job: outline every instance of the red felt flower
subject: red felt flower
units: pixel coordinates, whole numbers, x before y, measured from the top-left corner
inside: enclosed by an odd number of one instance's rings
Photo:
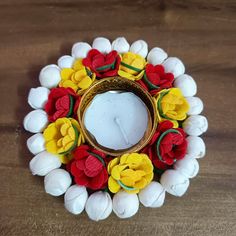
[[[80,185],[85,186],[93,190],[103,189],[107,186],[108,176],[106,165],[106,155],[103,153],[87,145],[80,145],[73,153],[74,157],[70,163],[67,167],[68,171],[74,176],[74,180],[76,184]]]
[[[117,51],[114,50],[107,54],[103,54],[99,51],[95,49],[91,49],[93,50],[90,50],[86,58],[83,59],[83,65],[90,68],[90,70],[94,72],[98,78],[111,77],[117,75],[121,59],[117,52]]]
[[[153,163],[156,168],[161,169],[165,169],[169,168],[169,166],[173,165],[175,161],[184,158],[187,148],[186,134],[185,133],[182,128],[173,128],[173,123],[169,121],[166,121],[159,123],[158,127],[150,142],[142,151],[143,152],[149,155],[149,156]]]
[[[78,105],[79,107],[80,97],[70,88],[66,88],[60,87],[62,88],[53,88],[50,92],[47,103],[45,105],[45,111],[47,112],[49,121],[53,122],[59,118],[66,117],[70,117],[77,113]]]
[[[153,95],[154,95],[159,91],[165,88],[171,88],[174,80],[174,75],[171,73],[165,73],[165,70],[163,66],[161,65],[157,65],[155,66],[151,64],[147,64],[145,69],[145,73],[142,79],[138,81],[137,81],[141,86],[147,90]]]

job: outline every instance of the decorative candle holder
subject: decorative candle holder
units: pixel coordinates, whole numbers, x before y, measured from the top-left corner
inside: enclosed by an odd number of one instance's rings
[[[77,112],[80,125],[81,128],[86,140],[93,146],[97,149],[103,152],[112,156],[119,156],[126,153],[138,152],[139,151],[148,144],[154,133],[155,132],[158,121],[155,105],[152,97],[138,84],[130,80],[124,78],[118,77],[111,77],[100,80],[94,83],[84,94],[80,102],[80,105]],[[136,144],[130,148],[121,150],[114,150],[101,146],[85,127],[84,122],[84,115],[86,110],[89,106],[94,97],[98,94],[100,94],[111,90],[116,91],[122,91],[131,92],[138,96],[144,103],[146,105],[148,113],[148,125],[145,133],[142,139]]]
[[[203,109],[203,103],[200,98],[196,97],[197,86],[193,78],[185,72],[185,67],[181,60],[175,57],[169,57],[163,49],[155,47],[148,52],[148,44],[142,40],[135,41],[130,45],[124,37],[117,38],[111,43],[107,38],[99,37],[93,40],[92,47],[87,42],[78,42],[73,45],[71,55],[65,55],[59,58],[57,64],[46,65],[40,72],[39,76],[40,86],[29,91],[28,104],[34,109],[24,117],[24,129],[34,134],[27,141],[27,147],[34,156],[28,165],[33,175],[44,176],[44,187],[46,192],[53,196],[60,196],[64,194],[64,204],[66,209],[73,214],[79,215],[84,209],[90,219],[97,221],[106,219],[113,212],[120,218],[129,218],[136,214],[139,208],[139,202],[146,207],[155,208],[160,207],[164,204],[166,193],[180,197],[184,195],[189,186],[190,179],[195,177],[199,170],[198,159],[203,158],[205,154],[205,144],[200,135],[207,131],[208,123],[205,116],[200,115]]]

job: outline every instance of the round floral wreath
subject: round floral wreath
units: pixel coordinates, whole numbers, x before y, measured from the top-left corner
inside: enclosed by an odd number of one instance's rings
[[[133,216],[138,210],[140,201],[145,207],[157,208],[163,205],[166,192],[175,196],[182,196],[189,187],[189,178],[195,177],[199,170],[199,165],[196,159],[205,156],[205,144],[199,136],[206,131],[208,126],[207,119],[200,114],[203,109],[203,104],[199,97],[194,97],[197,90],[196,84],[192,77],[185,74],[185,68],[181,60],[175,57],[168,57],[165,51],[157,47],[148,52],[148,44],[142,40],[136,41],[130,45],[124,37],[119,37],[111,43],[107,38],[99,37],[94,40],[92,46],[85,42],[78,42],[72,46],[72,56],[66,55],[59,58],[57,65],[48,65],[41,70],[39,77],[41,87],[31,88],[28,98],[28,103],[34,110],[27,114],[24,120],[24,128],[35,134],[27,140],[28,149],[35,155],[29,165],[33,175],[45,176],[44,181],[45,191],[50,195],[59,196],[64,194],[65,208],[73,214],[79,214],[85,209],[90,219],[97,221],[107,218],[113,210],[116,215],[121,218],[127,218]],[[138,153],[128,153],[118,157],[109,156],[89,145],[86,141],[78,122],[77,111],[84,92],[96,81],[112,76],[120,76],[137,82],[148,92],[152,95],[156,106],[158,117],[158,126],[149,144]]]

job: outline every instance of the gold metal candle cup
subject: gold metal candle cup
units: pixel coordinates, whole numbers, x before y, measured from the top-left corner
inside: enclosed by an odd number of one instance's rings
[[[91,145],[95,148],[103,152],[112,156],[119,156],[126,153],[137,152],[139,151],[147,145],[152,137],[156,129],[157,123],[157,117],[155,105],[152,97],[137,83],[127,79],[119,77],[111,77],[109,78],[102,79],[96,82],[86,91],[82,97],[79,108],[77,112],[79,120],[80,125],[85,138],[88,142]],[[131,92],[138,96],[143,101],[147,108],[148,114],[148,126],[142,139],[135,145],[127,149],[117,150],[110,149],[100,145],[93,136],[89,132],[84,125],[84,115],[86,110],[95,96],[102,93],[106,92],[111,90],[124,91]]]

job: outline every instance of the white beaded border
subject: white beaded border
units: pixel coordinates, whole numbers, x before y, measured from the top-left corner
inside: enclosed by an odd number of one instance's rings
[[[71,55],[65,55],[59,58],[56,64],[46,65],[41,71],[39,75],[39,80],[42,87],[31,88],[28,97],[28,103],[34,110],[28,113],[24,119],[24,128],[28,131],[35,134],[27,140],[27,146],[30,152],[35,155],[29,164],[30,169],[33,175],[45,176],[44,181],[45,191],[49,194],[55,196],[59,196],[65,193],[64,198],[65,208],[73,214],[79,214],[85,209],[90,219],[97,221],[107,218],[113,210],[116,215],[121,218],[129,218],[137,213],[139,206],[139,201],[146,207],[156,208],[162,206],[164,202],[166,192],[172,195],[180,197],[187,191],[189,184],[189,178],[195,177],[199,170],[199,165],[197,159],[205,157],[205,143],[199,136],[207,131],[208,125],[207,118],[199,114],[203,111],[203,103],[200,98],[196,97],[197,87],[193,78],[185,73],[185,67],[181,60],[175,57],[168,57],[167,53],[162,49],[157,47],[152,48],[148,54],[148,44],[143,40],[137,40],[130,45],[124,37],[118,37],[111,44],[109,40],[103,37],[99,37],[94,39],[92,46],[85,42],[78,42],[73,45]],[[122,190],[115,194],[112,200],[108,192],[98,191],[89,196],[85,187],[76,185],[71,186],[72,180],[70,175],[65,169],[60,169],[61,163],[55,155],[49,153],[45,150],[42,132],[48,123],[47,115],[43,108],[47,100],[50,89],[56,87],[60,80],[60,70],[63,68],[71,68],[73,63],[76,58],[84,58],[92,47],[104,53],[109,53],[112,49],[122,53],[130,51],[142,55],[150,63],[154,65],[162,64],[167,72],[173,73],[175,78],[174,86],[179,88],[190,104],[190,109],[188,113],[188,117],[183,123],[183,129],[187,133],[188,137],[187,155],[183,159],[176,162],[173,169],[165,171],[162,175],[159,182],[153,181],[145,188],[137,194],[129,194]]]

